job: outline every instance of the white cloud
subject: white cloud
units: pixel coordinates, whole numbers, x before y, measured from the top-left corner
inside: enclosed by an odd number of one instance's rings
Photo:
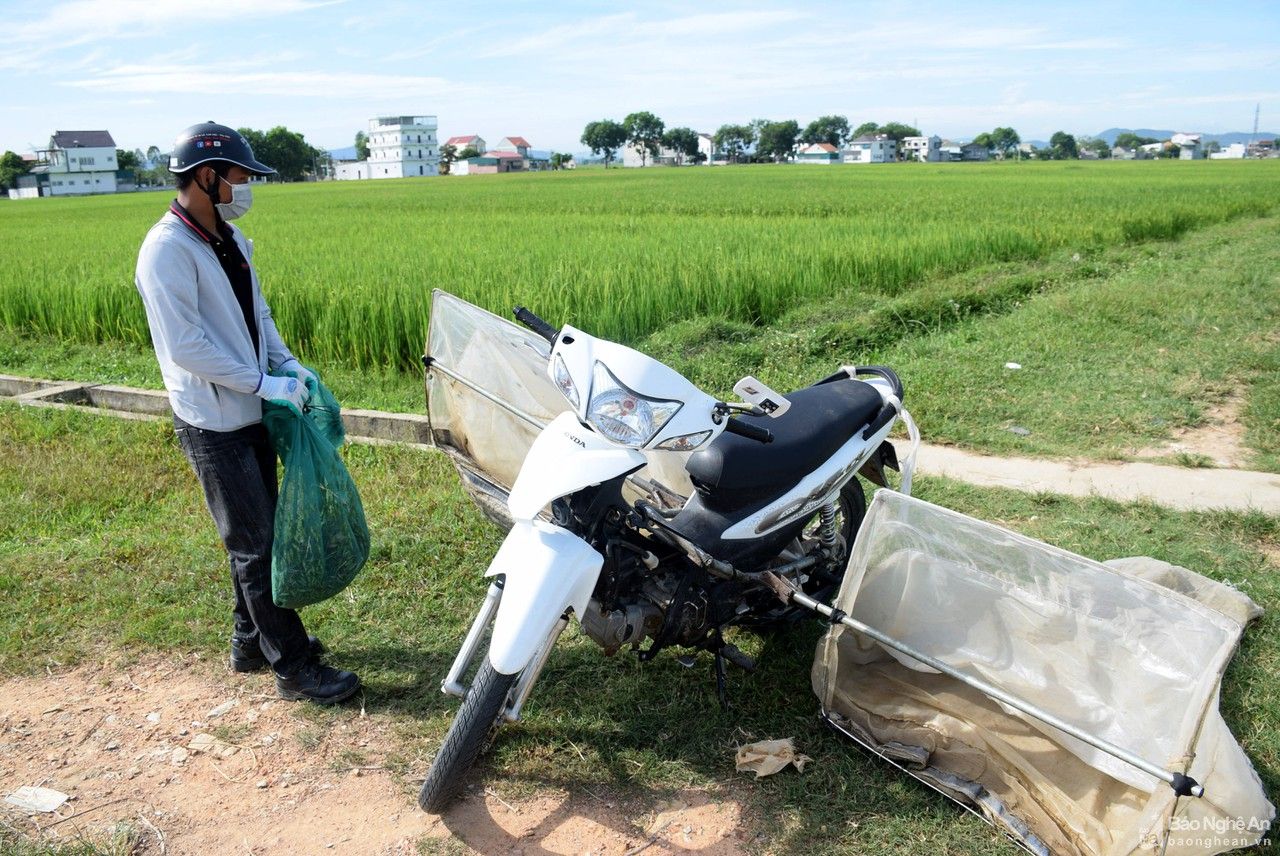
[[[1280,51],[1274,48],[1252,49],[1222,45],[1218,46],[1206,46],[1184,51],[1169,51],[1164,58],[1163,66],[1173,74],[1182,75],[1193,73],[1231,72],[1248,72],[1252,74],[1274,73],[1280,65]]]
[[[1107,51],[1128,49],[1132,44],[1131,40],[1115,37],[1099,37],[1052,42],[1032,43],[1021,46],[1026,50],[1041,51]]]
[[[120,65],[89,79],[66,81],[62,85],[100,92],[135,93],[181,93],[226,95],[262,95],[295,97],[364,98],[375,92],[386,98],[416,98],[477,93],[474,87],[454,83],[442,77],[380,74],[301,71],[270,71],[210,72],[207,67],[184,65]]]
[[[572,43],[590,37],[598,40],[608,34],[615,35],[635,24],[637,17],[634,11],[556,26],[538,33],[523,36],[503,44],[496,44],[480,51],[477,56],[488,58],[534,54],[560,49]]]
[[[28,42],[48,39],[55,35],[62,44],[80,44],[126,35],[148,35],[183,26],[237,23],[312,10],[341,3],[346,0],[219,0],[216,4],[183,0],[157,3],[150,0],[71,0],[51,7],[42,18],[24,23],[9,24],[0,36],[2,42]]]
[[[445,33],[423,41],[416,41],[412,47],[384,54],[378,57],[379,61],[384,64],[391,64],[419,59],[435,54],[442,48],[465,46],[468,38],[480,33],[493,30],[496,25],[489,24],[463,28]]]
[[[1028,51],[1050,51],[1073,52],[1119,50],[1129,46],[1129,40],[1112,36],[1056,40],[1052,31],[1042,26],[995,26],[973,23],[971,19],[921,18],[901,21],[858,23],[847,21],[825,21],[818,25],[807,26],[802,32],[785,34],[761,47],[765,49],[798,49],[853,52],[860,62],[880,57],[906,56],[915,58],[928,54],[970,54],[976,51],[990,58],[1001,52],[995,64],[1010,61],[1009,52]]]
[[[44,68],[44,57],[48,51],[42,48],[28,48],[26,49],[7,49],[0,52],[0,71],[34,72]]]
[[[87,68],[106,57],[103,48],[85,49],[90,45],[104,45],[118,40],[169,35],[196,22],[203,26],[213,25],[225,36],[227,29],[241,23],[310,11],[342,3],[348,0],[223,0],[215,4],[196,3],[189,0],[155,3],[145,0],[72,0],[51,6],[42,18],[9,24],[0,31],[0,70],[32,74],[64,74]],[[168,54],[174,62],[195,58],[196,47],[174,49]]]
[[[1280,101],[1280,89],[1271,91],[1262,91],[1227,93],[1224,92],[1200,96],[1172,96],[1156,99],[1145,99],[1143,103],[1163,104],[1174,106],[1180,106],[1217,105],[1227,103],[1240,103],[1245,104],[1272,103]]]
[[[771,11],[731,11],[712,14],[699,14],[648,22],[636,26],[634,32],[638,35],[664,37],[708,37],[732,35],[774,27],[784,24],[813,20],[809,16],[796,11],[783,9]]]
[[[705,40],[739,39],[745,32],[764,31],[786,24],[810,19],[807,15],[788,10],[728,11],[713,14],[698,14],[644,21],[636,12],[619,13],[552,27],[541,32],[525,35],[503,44],[496,44],[482,51],[479,56],[490,58],[567,52],[571,59],[603,51],[616,55],[620,48],[633,48],[641,43],[672,43],[685,40],[685,62],[698,55],[689,53]],[[542,59],[554,61],[560,56],[543,56]]]

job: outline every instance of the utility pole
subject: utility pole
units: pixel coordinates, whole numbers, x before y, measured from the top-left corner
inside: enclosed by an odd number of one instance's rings
[[[1259,126],[1260,102],[1255,105],[1255,117],[1249,143],[1246,152],[1246,157],[1254,148]]]

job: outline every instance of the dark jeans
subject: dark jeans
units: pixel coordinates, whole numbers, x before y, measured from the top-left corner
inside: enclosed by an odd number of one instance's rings
[[[276,456],[261,423],[226,432],[200,429],[175,420],[175,429],[182,448],[203,488],[206,502],[229,557],[235,600],[233,613],[235,638],[247,643],[257,642],[276,673],[291,675],[306,662],[309,651],[308,637],[297,611],[276,606],[272,598],[271,559],[277,491]]]

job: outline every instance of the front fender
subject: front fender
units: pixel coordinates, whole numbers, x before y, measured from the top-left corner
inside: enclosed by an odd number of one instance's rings
[[[489,654],[491,665],[502,674],[515,674],[523,669],[549,635],[560,615],[570,606],[580,618],[585,609],[598,579],[603,562],[603,556],[580,538],[567,530],[541,520],[517,520],[490,564],[486,576],[505,575],[503,594],[494,623]]]
[[[508,506],[514,519],[527,521],[534,518],[553,500],[592,485],[600,484],[619,475],[631,472],[645,465],[646,457],[637,450],[614,445],[588,429],[584,428],[572,412],[564,412],[546,426],[530,447],[508,499]]]

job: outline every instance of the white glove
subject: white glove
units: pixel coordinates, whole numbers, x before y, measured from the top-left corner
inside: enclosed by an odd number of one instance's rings
[[[256,395],[276,405],[289,407],[301,418],[303,409],[310,396],[306,386],[295,377],[279,377],[263,374]]]
[[[280,365],[277,370],[302,381],[306,387],[310,395],[316,395],[319,376],[313,371],[304,366],[295,358],[291,358]]]

